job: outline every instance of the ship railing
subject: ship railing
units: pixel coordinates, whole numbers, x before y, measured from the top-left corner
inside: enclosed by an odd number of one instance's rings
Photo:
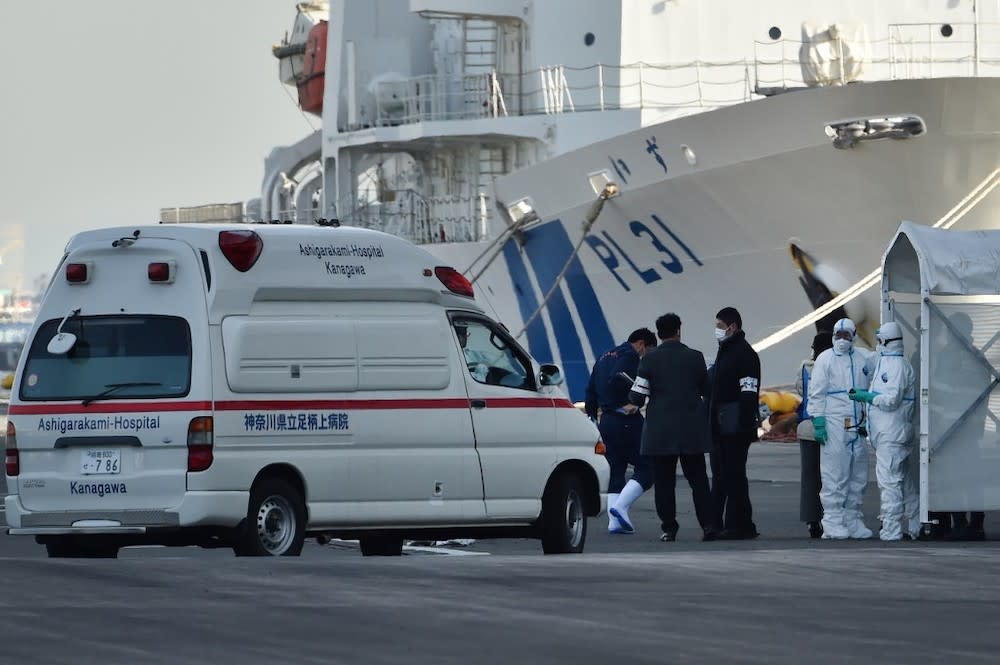
[[[374,118],[366,117],[363,108],[358,123],[343,130],[374,126],[391,126],[436,121],[624,109],[704,109],[740,103],[790,88],[843,84],[856,80],[866,81],[955,76],[1000,76],[1000,23],[890,24],[886,38],[858,40],[835,39],[817,56],[829,76],[819,81],[810,69],[806,51],[817,43],[783,38],[754,44],[752,57],[725,60],[676,63],[637,62],[625,65],[596,65],[580,68],[555,65],[518,73],[491,72],[456,76],[429,75],[377,83],[374,87]]]
[[[431,244],[451,242],[475,242],[487,238],[492,211],[485,193],[480,193],[474,196],[445,196],[429,197],[411,189],[374,191],[360,190],[338,206],[339,213],[338,220],[343,225],[374,229],[405,238],[418,244]]]
[[[581,68],[557,65],[515,74],[496,72],[455,77],[423,76],[397,81],[378,83],[375,87],[375,117],[373,121],[362,118],[355,126],[346,126],[345,131],[370,126],[392,126],[439,121],[631,108],[702,107],[749,100],[751,92],[747,82],[747,60],[727,62],[668,64],[597,65]]]
[[[784,89],[822,85],[842,85],[854,81],[865,81],[1000,75],[1000,23],[902,23],[888,25],[888,36],[881,39],[854,39],[831,35],[827,42],[780,39],[769,42],[755,42],[752,77],[755,92],[766,94]],[[809,48],[825,68],[826,80],[816,81],[814,70],[806,77]]]
[[[902,23],[890,25],[890,62],[894,78],[940,77],[954,75],[954,72],[941,72],[941,66],[950,67],[958,63],[963,69],[961,75],[984,76],[1000,76],[1000,22],[968,22],[950,24],[932,23]]]

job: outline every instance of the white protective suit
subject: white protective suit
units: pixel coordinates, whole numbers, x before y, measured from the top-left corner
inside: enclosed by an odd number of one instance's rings
[[[862,510],[863,497],[868,478],[868,460],[867,445],[858,430],[864,413],[864,405],[850,400],[847,392],[852,389],[868,389],[875,358],[874,352],[854,347],[856,328],[851,319],[841,319],[834,325],[834,336],[839,331],[850,331],[851,344],[836,344],[840,340],[834,339],[834,348],[822,352],[815,362],[809,388],[809,413],[814,418],[825,417],[827,440],[820,450],[821,482],[820,498],[823,508],[823,539],[870,538],[874,534],[865,526]]]
[[[902,330],[898,323],[889,322],[882,325],[877,334],[879,342],[879,356],[872,376],[871,391],[876,394],[868,409],[868,428],[870,441],[876,453],[876,474],[881,496],[882,529],[879,536],[881,540],[900,540],[904,532],[916,538],[920,531],[919,500],[916,480],[910,469],[909,457],[914,450],[913,443],[914,432],[913,421],[915,386],[915,372],[903,354]]]

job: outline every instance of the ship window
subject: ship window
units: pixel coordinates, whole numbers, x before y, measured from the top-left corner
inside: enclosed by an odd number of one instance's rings
[[[776,41],[781,38],[782,32],[777,26],[773,26],[769,29],[768,34],[771,39]]]
[[[594,44],[596,38],[594,34],[589,32],[584,35],[584,42],[586,46],[590,46]]]
[[[946,38],[951,37],[953,33],[953,27],[949,24],[944,24],[940,29],[941,35]]]

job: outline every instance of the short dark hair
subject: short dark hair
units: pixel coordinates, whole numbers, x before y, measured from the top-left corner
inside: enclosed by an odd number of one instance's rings
[[[819,354],[828,349],[832,348],[832,332],[823,330],[817,333],[814,337],[811,347],[814,353],[813,357],[814,361]]]
[[[660,339],[668,339],[676,336],[679,332],[681,325],[681,319],[676,313],[666,313],[658,318],[655,323],[658,335]]]
[[[647,328],[641,328],[632,332],[629,336],[627,341],[631,344],[641,340],[646,347],[651,347],[656,346],[657,342],[656,336],[652,331]]]
[[[740,314],[736,308],[732,307],[724,307],[717,313],[716,318],[724,322],[727,326],[735,324],[738,329],[742,329],[742,319]]]

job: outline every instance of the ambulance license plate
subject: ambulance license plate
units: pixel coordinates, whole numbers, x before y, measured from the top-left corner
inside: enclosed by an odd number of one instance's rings
[[[89,449],[81,452],[81,474],[86,475],[108,475],[119,474],[121,469],[120,454],[120,449]]]

